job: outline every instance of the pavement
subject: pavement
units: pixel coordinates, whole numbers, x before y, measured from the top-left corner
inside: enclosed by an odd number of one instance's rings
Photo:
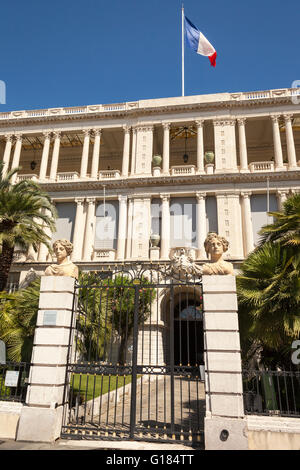
[[[2,439],[0,442],[0,451],[5,450],[13,451],[18,450],[40,450],[44,451],[55,450],[55,451],[80,450],[128,451],[184,451],[187,453],[199,452],[190,446],[183,445],[178,443],[168,444],[151,443],[139,441],[106,441],[102,440],[97,441],[85,440],[69,440],[59,439],[52,443],[17,441],[10,439]]]

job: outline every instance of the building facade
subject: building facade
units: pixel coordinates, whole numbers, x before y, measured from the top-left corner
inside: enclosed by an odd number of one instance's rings
[[[203,244],[208,231],[215,231],[229,239],[229,249],[225,256],[238,268],[239,264],[257,244],[261,226],[271,221],[266,212],[279,209],[289,195],[300,190],[300,102],[298,89],[280,89],[257,92],[225,93],[139,101],[118,104],[46,109],[0,113],[0,152],[6,169],[21,167],[14,181],[26,178],[35,179],[50,195],[58,211],[57,230],[52,239],[69,238],[74,245],[72,260],[83,270],[96,270],[105,264],[139,261],[168,261],[177,248],[188,247],[199,264],[207,259]],[[16,251],[10,277],[12,283],[20,283],[30,268],[41,274],[52,260],[45,247],[41,246],[37,254],[30,248],[26,254]]]

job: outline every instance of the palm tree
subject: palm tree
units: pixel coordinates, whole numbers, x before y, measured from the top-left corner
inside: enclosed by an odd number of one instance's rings
[[[22,362],[30,362],[33,344],[34,332],[36,325],[38,310],[40,287],[40,279],[38,278],[29,286],[25,289],[20,290],[10,294],[6,292],[0,292],[0,339],[5,342],[7,350],[7,357],[9,361]]]
[[[50,238],[44,230],[48,228],[53,232],[55,228],[56,209],[51,202],[50,196],[47,193],[43,192],[37,183],[31,180],[24,180],[12,185],[12,177],[18,171],[18,167],[4,174],[4,165],[0,162],[0,271],[0,291],[4,290],[6,286],[9,272],[13,259],[14,249],[17,244],[23,249],[27,249],[31,244],[36,252],[39,244],[44,244],[50,249]]]
[[[269,241],[272,242],[278,242],[285,246],[293,247],[295,254],[299,252],[300,244],[300,194],[295,194],[287,199],[283,204],[283,210],[276,212],[270,212],[269,215],[274,217],[274,222],[261,228],[261,237],[259,245],[260,246]]]
[[[292,247],[283,246],[279,243],[267,242],[250,254],[241,267],[241,273],[237,278],[237,285],[239,305],[239,313],[242,342],[247,348],[254,341],[262,346],[266,355],[273,351],[273,356],[277,356],[277,360],[285,361],[284,356],[290,355],[292,341],[300,336],[300,262],[299,257],[293,256],[294,251]]]

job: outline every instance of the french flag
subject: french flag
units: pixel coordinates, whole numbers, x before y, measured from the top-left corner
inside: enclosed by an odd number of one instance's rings
[[[200,54],[209,58],[211,66],[216,67],[216,61],[217,53],[212,45],[207,39],[191,22],[185,15],[184,18],[184,23],[185,35],[187,42],[191,49]]]

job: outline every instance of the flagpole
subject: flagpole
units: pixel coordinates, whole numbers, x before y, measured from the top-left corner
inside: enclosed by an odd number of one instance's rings
[[[185,89],[184,78],[184,6],[182,3],[182,96],[185,96],[185,92],[184,87]]]

